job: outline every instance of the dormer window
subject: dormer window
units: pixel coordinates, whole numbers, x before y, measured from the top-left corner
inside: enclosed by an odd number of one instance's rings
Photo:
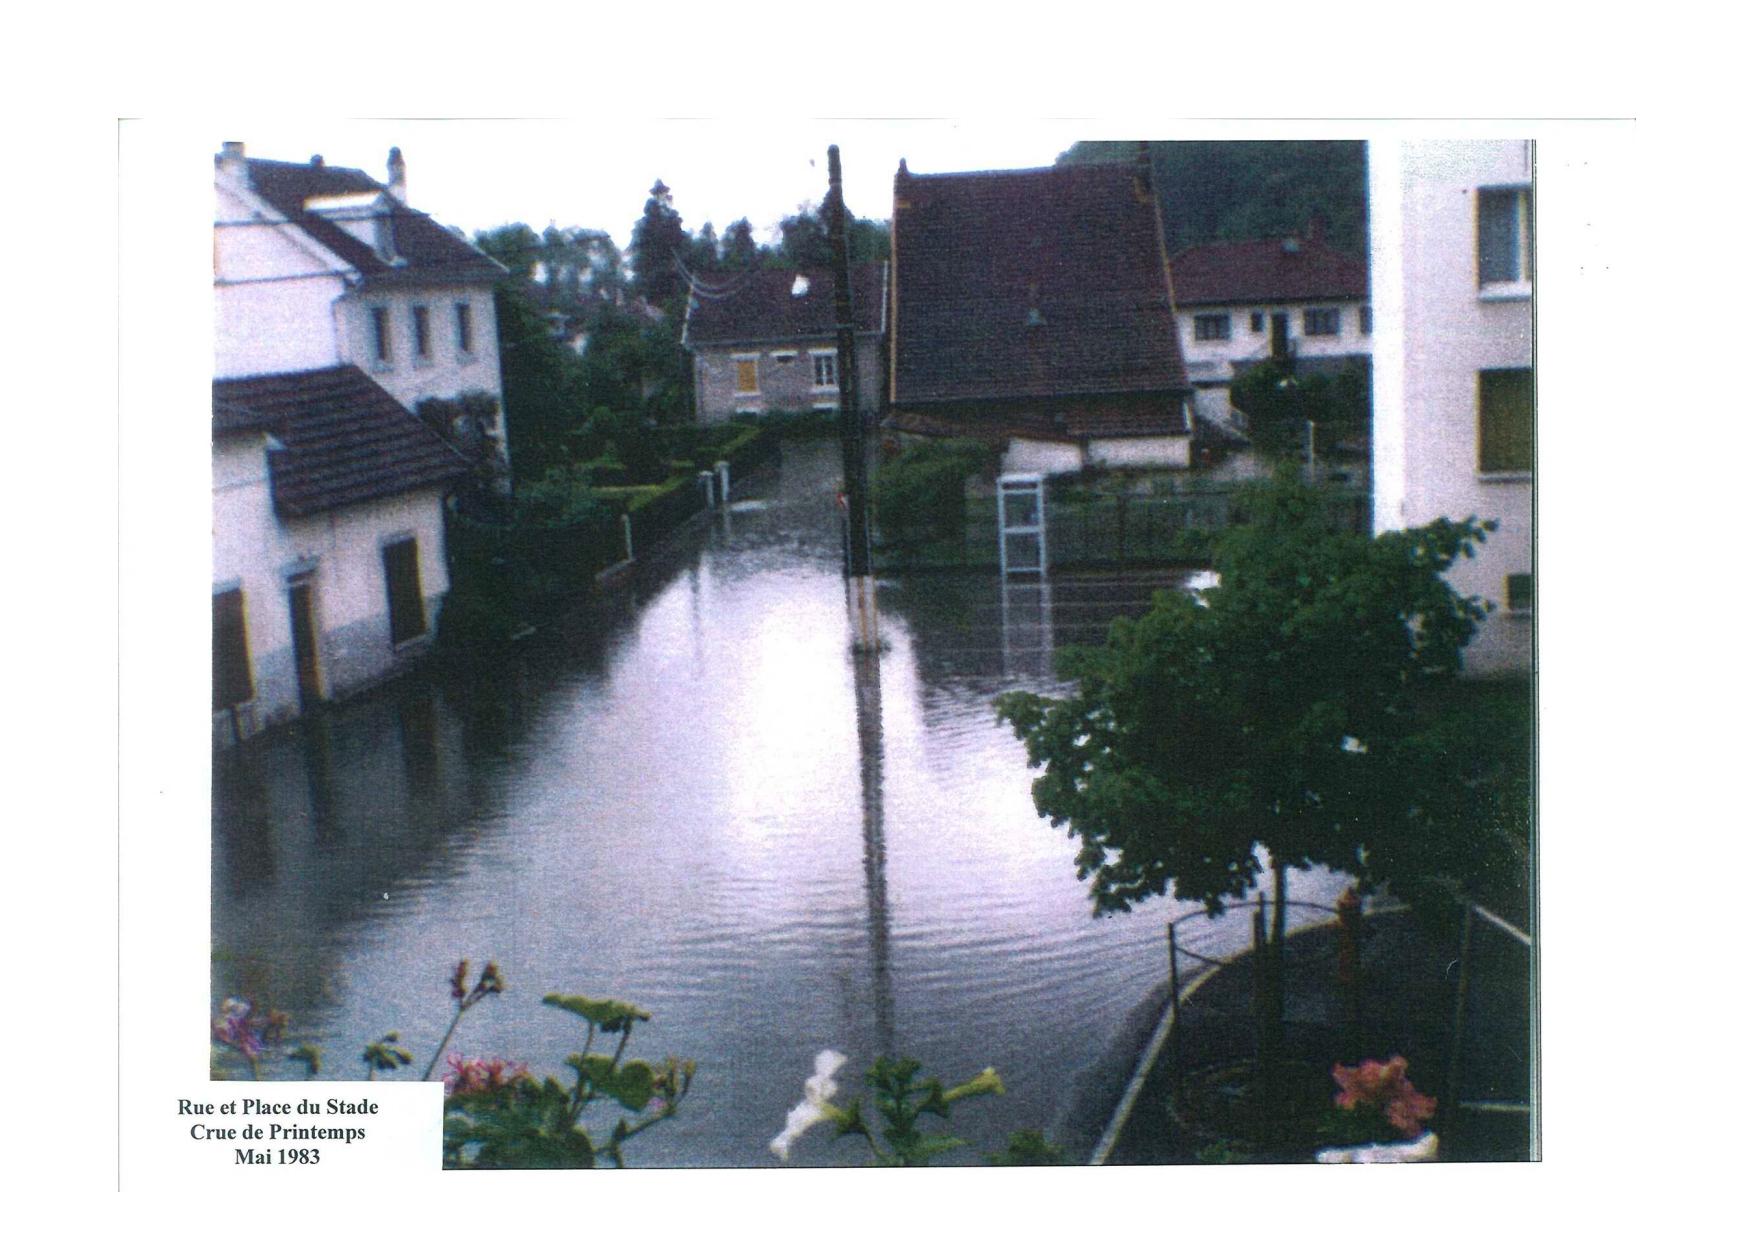
[[[320,196],[306,199],[304,205],[307,210],[332,223],[362,243],[371,246],[381,261],[400,265],[395,249],[393,208],[395,200],[378,190],[358,193]]]

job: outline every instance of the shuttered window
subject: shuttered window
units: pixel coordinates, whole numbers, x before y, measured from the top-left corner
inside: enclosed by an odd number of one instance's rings
[[[1529,471],[1532,467],[1533,427],[1532,369],[1485,369],[1478,374],[1479,444],[1479,469],[1484,473]]]
[[[411,538],[385,545],[382,552],[385,572],[392,643],[398,644],[426,634],[426,621],[420,581],[416,540]]]
[[[213,595],[213,709],[222,710],[254,698],[242,590],[234,589]]]
[[[757,375],[757,364],[754,359],[740,360],[735,361],[735,372],[736,392],[741,393],[754,393],[759,391]]]

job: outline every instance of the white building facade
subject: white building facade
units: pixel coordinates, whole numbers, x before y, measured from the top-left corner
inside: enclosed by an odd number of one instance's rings
[[[449,582],[444,551],[443,496],[472,470],[503,474],[505,447],[493,285],[502,268],[406,204],[406,170],[393,150],[387,185],[353,169],[246,159],[241,144],[229,143],[216,162],[213,466],[214,724],[216,744],[234,741],[401,671],[426,650]],[[420,401],[478,395],[475,418],[426,424],[413,411]]]
[[[1526,670],[1532,665],[1534,594],[1533,485],[1535,441],[1533,334],[1533,144],[1523,141],[1372,142],[1368,147],[1374,323],[1373,458],[1375,528],[1379,531],[1473,516],[1498,523],[1474,558],[1460,561],[1449,574],[1455,589],[1491,603],[1493,610],[1468,651],[1468,670],[1484,674]]]

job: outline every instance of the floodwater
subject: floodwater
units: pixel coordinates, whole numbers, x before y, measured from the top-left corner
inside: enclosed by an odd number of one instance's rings
[[[1023,746],[994,718],[993,698],[1009,688],[1053,689],[1053,649],[1099,639],[1113,616],[1141,612],[1155,589],[1189,587],[1185,574],[1072,579],[1002,588],[994,576],[920,576],[880,584],[886,650],[876,659],[849,654],[835,502],[836,445],[789,445],[781,465],[744,480],[735,503],[685,534],[620,597],[536,638],[489,671],[402,683],[216,760],[213,842],[213,999],[245,994],[291,1014],[290,1041],[320,1044],[326,1077],[363,1077],[362,1046],[395,1029],[422,1069],[450,1018],[448,976],[457,959],[499,962],[510,988],[466,1014],[451,1050],[508,1057],[563,1078],[583,1024],[540,1003],[553,990],[629,1000],[651,1011],[629,1054],[696,1059],[699,1073],[681,1112],[628,1145],[630,1165],[761,1167],[821,1048],[846,1053],[841,1099],[863,1093],[862,1072],[877,1054],[910,1055],[949,1084],[993,1065],[1007,1093],[961,1104],[955,1130],[973,1144],[948,1161],[975,1162],[1017,1128],[1038,1127],[1083,1156],[1122,1086],[1144,999],[1165,980],[1167,899],[1097,920],[1074,868],[1075,844],[1035,815]],[[864,1163],[864,1143],[815,1129],[793,1149],[794,1164]],[[1247,924],[1236,915],[1183,928],[1183,943],[1212,955],[1244,945]],[[1338,892],[1330,875],[1294,875],[1293,895],[1314,900]]]

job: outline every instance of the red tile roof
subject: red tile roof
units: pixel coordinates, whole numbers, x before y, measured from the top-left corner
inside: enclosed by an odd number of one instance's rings
[[[1368,267],[1363,259],[1333,249],[1321,242],[1296,237],[1217,242],[1189,248],[1169,259],[1177,306],[1268,303],[1322,300],[1364,300],[1368,295]]]
[[[893,400],[898,407],[938,402],[1184,391],[1189,387],[1175,329],[1153,195],[1139,193],[1131,165],[1087,165],[1016,171],[896,176],[894,237]]]
[[[214,434],[267,430],[283,445],[269,454],[271,492],[277,513],[293,518],[447,482],[469,471],[467,460],[359,369],[350,365],[317,370],[263,375],[213,381]]]
[[[685,338],[691,347],[746,343],[814,340],[833,337],[836,331],[833,272],[825,269],[763,270],[707,277],[689,306]],[[885,321],[885,263],[869,263],[854,267],[850,272],[855,331],[864,335],[882,332]],[[792,291],[799,276],[808,282],[804,294],[795,297]]]

